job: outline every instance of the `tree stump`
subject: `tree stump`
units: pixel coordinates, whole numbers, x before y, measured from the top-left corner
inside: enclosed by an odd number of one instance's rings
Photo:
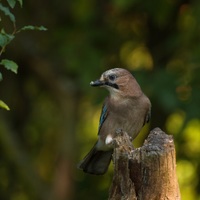
[[[148,137],[145,141],[142,147],[135,149],[134,148],[127,133],[122,131],[117,130],[117,135],[114,139],[114,151],[113,155],[114,171],[113,181],[109,193],[109,200],[181,200],[180,193],[176,173],[176,157],[175,148],[172,136],[166,134],[158,128],[156,128],[151,131]]]

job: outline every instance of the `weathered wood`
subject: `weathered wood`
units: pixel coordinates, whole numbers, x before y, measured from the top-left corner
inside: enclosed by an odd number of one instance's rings
[[[113,155],[114,169],[114,175],[112,184],[110,188],[109,195],[109,200],[167,200],[180,200],[180,193],[177,179],[176,174],[176,167],[175,148],[172,136],[166,134],[158,128],[152,130],[141,148],[134,149],[131,142],[129,137],[126,133],[122,131],[118,131],[118,133],[114,140],[114,151]]]
[[[114,146],[113,160],[114,164],[114,175],[112,185],[110,189],[109,200],[129,200],[131,196],[131,199],[136,200],[136,196],[134,184],[130,178],[129,167],[129,157],[131,157],[131,154],[134,148],[133,147],[132,143],[131,143],[128,135],[122,131],[118,129],[117,135],[114,141],[113,140]]]

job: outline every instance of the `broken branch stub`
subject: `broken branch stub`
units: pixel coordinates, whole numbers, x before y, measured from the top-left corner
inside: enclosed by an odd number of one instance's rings
[[[114,175],[112,184],[110,188],[109,195],[109,200],[116,200],[120,199],[127,200],[131,199],[146,200],[180,200],[180,193],[176,173],[176,167],[175,148],[172,136],[165,134],[160,128],[156,128],[151,131],[148,137],[145,141],[142,147],[134,149],[129,137],[128,134],[122,131],[118,133],[114,140],[114,151],[113,155],[114,169]]]

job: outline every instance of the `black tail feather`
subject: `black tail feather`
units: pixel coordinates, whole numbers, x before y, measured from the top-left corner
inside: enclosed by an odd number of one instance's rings
[[[101,151],[97,150],[95,146],[91,149],[91,150],[81,162],[79,163],[78,168],[83,170],[84,172],[96,175],[103,175],[107,170],[111,160],[112,156],[113,150],[107,151]]]

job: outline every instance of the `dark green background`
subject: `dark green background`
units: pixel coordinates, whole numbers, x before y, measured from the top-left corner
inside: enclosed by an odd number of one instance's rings
[[[17,7],[12,11],[15,15],[18,28],[29,24],[38,26],[42,25],[49,29],[45,32],[35,31],[26,31],[17,35],[15,40],[9,45],[2,57],[16,61],[19,66],[19,71],[16,75],[1,68],[4,79],[0,84],[0,99],[4,100],[10,107],[11,111],[0,110],[0,199],[5,200],[77,200],[81,199],[90,200],[100,200],[108,198],[108,191],[112,178],[112,167],[105,176],[90,176],[76,169],[76,165],[91,148],[97,137],[98,122],[102,103],[107,92],[101,89],[89,87],[90,81],[98,78],[103,71],[116,67],[124,67],[132,72],[140,84],[143,90],[152,101],[152,117],[150,125],[145,127],[136,142],[136,146],[141,145],[149,130],[155,127],[159,127],[174,136],[177,153],[177,173],[183,200],[195,200],[200,199],[200,69],[200,1],[160,0],[145,1],[139,0],[70,0],[64,1],[30,0],[24,2],[23,8]],[[3,28],[11,29],[9,22],[6,18],[0,24]]]

